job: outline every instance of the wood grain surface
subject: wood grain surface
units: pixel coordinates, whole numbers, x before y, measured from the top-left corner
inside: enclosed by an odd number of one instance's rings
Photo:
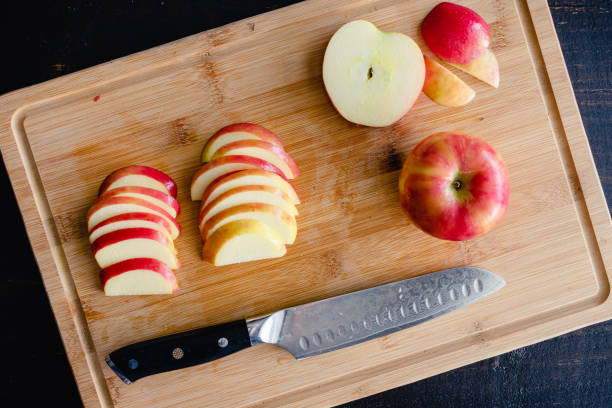
[[[126,389],[104,368],[112,399],[118,406],[147,405],[146,398],[169,398],[156,403],[198,404],[194,397],[207,398],[213,406],[221,388],[252,387],[247,401],[236,395],[234,403],[319,404],[359,397],[482,357],[544,338],[599,319],[595,306],[607,297],[604,258],[597,259],[597,244],[605,243],[609,215],[590,161],[580,123],[544,3],[532,2],[535,32],[525,5],[518,3],[519,18],[510,2],[499,8],[472,2],[488,21],[508,25],[493,39],[502,67],[502,84],[498,92],[475,83],[478,99],[465,110],[446,111],[422,97],[413,111],[395,126],[387,129],[354,128],[334,114],[322,91],[317,70],[325,43],[342,18],[365,17],[389,30],[401,30],[418,38],[416,27],[430,6],[392,2],[366,2],[337,9],[305,32],[285,28],[290,20],[301,21],[320,12],[311,2],[254,19],[261,31],[239,23],[69,78],[6,97],[8,102],[33,103],[13,118],[15,135],[21,133],[21,162],[37,171],[39,178],[26,174],[31,187],[46,195],[34,199],[44,221],[37,226],[35,209],[25,204],[28,187],[4,139],[2,148],[32,241],[32,229],[58,239],[49,251],[46,240],[32,242],[57,315],[61,297],[75,289],[88,325],[74,328],[60,326],[66,339],[79,343],[90,334],[93,342],[82,344],[88,362],[77,347],[69,347],[76,375],[85,360],[91,370],[107,352],[127,342],[201,325],[259,313],[466,262],[492,269],[512,283],[502,293],[458,315],[348,351],[297,365],[280,350],[262,347],[222,363],[191,369]],[[300,215],[301,239],[285,259],[224,269],[223,275],[199,262],[195,226],[187,221],[195,217],[186,197],[188,181],[197,164],[197,152],[208,135],[229,120],[245,120],[244,114],[278,132],[305,174],[296,183],[304,203],[314,203]],[[186,212],[181,215],[185,233],[178,244],[185,267],[178,273],[185,290],[170,299],[129,299],[120,306],[99,295],[93,262],[84,243],[82,218],[103,175],[120,164],[142,159],[177,178]],[[466,244],[442,243],[426,238],[402,219],[396,201],[395,185],[401,158],[421,137],[450,124],[485,138],[502,152],[510,169],[514,201],[501,227],[483,239]],[[237,384],[238,375],[224,376],[219,388],[201,390],[202,377],[240,371],[249,362],[266,375]],[[306,378],[311,387],[273,400],[265,381],[302,389]],[[311,395],[325,380],[311,377],[315,371],[330,376],[326,395]],[[94,404],[87,377],[78,381],[86,403]],[[281,34],[298,45],[290,51],[271,42]],[[140,146],[137,151],[113,150],[114,141]],[[50,275],[64,268],[54,298]],[[461,357],[449,352],[454,342],[468,351]],[[287,57],[287,71],[269,61]],[[208,45],[213,51],[202,59],[197,51]],[[158,381],[179,392],[168,396]],[[527,316],[538,325],[539,332],[525,324]],[[104,398],[104,385],[99,383],[96,398]],[[60,95],[53,99],[41,99],[42,92]],[[92,98],[99,89],[102,98],[95,104]],[[218,108],[203,113],[201,105]],[[568,319],[581,307],[585,313]],[[419,369],[405,376],[407,367]],[[570,326],[555,324],[556,317]],[[521,336],[512,331],[525,327]],[[140,70],[136,82],[132,71]],[[177,54],[167,58],[170,49]]]

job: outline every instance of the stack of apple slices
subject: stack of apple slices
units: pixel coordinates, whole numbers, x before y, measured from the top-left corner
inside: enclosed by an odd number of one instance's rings
[[[176,219],[181,209],[176,199],[177,190],[175,182],[167,175],[153,168],[133,165],[115,171],[105,179],[100,188],[98,198],[89,210],[87,216],[89,238],[96,261],[102,270],[99,276],[106,296],[125,295],[169,294],[179,289],[173,270],[180,267],[173,241],[180,234],[180,227]]]
[[[260,126],[246,123],[240,123],[225,127],[210,138],[203,149],[201,160],[204,164],[194,176],[191,185],[191,200],[201,200],[198,221],[203,243],[203,259],[217,266],[283,256],[286,252],[285,244],[291,244],[295,241],[297,230],[295,217],[298,213],[295,205],[300,203],[297,193],[289,181],[300,174],[294,161],[285,151],[278,137],[270,131]]]

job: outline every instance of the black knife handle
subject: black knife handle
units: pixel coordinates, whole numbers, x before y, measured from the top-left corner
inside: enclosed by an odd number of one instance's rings
[[[115,373],[127,384],[149,375],[175,370],[212,361],[249,347],[251,343],[245,319],[233,322],[188,331],[129,345],[114,351],[106,358],[106,362]]]

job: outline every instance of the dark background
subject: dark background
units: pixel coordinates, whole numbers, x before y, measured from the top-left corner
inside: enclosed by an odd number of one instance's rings
[[[194,1],[182,0],[148,1],[129,0],[115,1],[26,1],[4,0],[0,6],[1,14],[0,32],[3,38],[0,86],[0,94],[66,74],[234,21],[287,5],[294,1]],[[589,407],[612,407],[612,320],[402,387],[347,404],[341,407],[548,407],[552,406]],[[4,345],[2,354],[3,374],[1,401],[18,401],[18,407],[38,406],[42,396],[48,404],[69,407],[82,405],[9,182],[4,165],[0,177],[6,200],[5,236],[9,239],[4,265],[0,280]],[[548,0],[608,203],[612,203],[612,1]]]

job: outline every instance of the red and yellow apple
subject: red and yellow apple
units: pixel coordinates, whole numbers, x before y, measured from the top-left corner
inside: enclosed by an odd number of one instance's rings
[[[100,275],[100,280],[106,296],[172,294],[178,289],[178,284],[175,276],[172,270],[165,264],[156,259],[148,258],[133,258],[113,264],[101,270]]]
[[[282,257],[286,252],[286,248],[281,237],[271,228],[264,223],[260,221],[252,219],[240,219],[228,223],[220,227],[207,239],[204,245],[202,255],[204,260],[218,266],[263,259]]]
[[[404,211],[416,226],[425,232],[435,237],[448,240],[459,241],[472,239],[489,231],[502,219],[508,207],[509,195],[509,182],[507,169],[500,155],[488,144],[483,140],[464,134],[448,132],[444,132],[431,135],[419,143],[408,156],[403,166],[399,181],[399,198]]]
[[[202,199],[203,194],[206,189],[213,181],[222,176],[239,170],[256,169],[261,169],[275,173],[284,176],[282,171],[269,162],[258,158],[241,155],[232,155],[219,158],[209,162],[200,168],[193,177],[191,184],[191,199],[195,201]]]
[[[282,147],[280,139],[271,131],[261,126],[249,123],[236,123],[225,127],[217,132],[208,140],[203,149],[201,156],[201,161],[205,163],[211,160],[216,151],[227,144],[242,140],[258,140],[273,144]]]
[[[103,182],[99,190],[99,196],[107,191],[118,187],[135,186],[145,187],[157,190],[170,195],[176,198],[177,192],[177,187],[175,182],[166,174],[156,169],[149,167],[136,165],[132,165],[117,170],[110,174]]]
[[[424,41],[433,53],[441,59],[447,62],[462,64],[468,63],[479,57],[490,44],[490,34],[488,25],[481,16],[469,8],[448,2],[442,2],[433,8],[425,18],[422,24],[422,33]]]
[[[172,269],[177,269],[179,264],[172,241],[168,239],[166,235],[156,230],[145,228],[130,228],[113,231],[100,236],[92,243],[92,249],[95,258],[99,266],[103,269],[111,265],[133,258],[151,258],[156,259],[165,264]]]
[[[426,77],[423,88],[423,92],[431,99],[435,102],[441,105],[451,107],[459,107],[465,105],[471,101],[475,95],[475,91],[471,88],[455,75],[447,69],[429,57],[425,56],[426,73]]]
[[[499,86],[499,68],[497,60],[493,52],[486,48],[481,55],[469,63],[463,64],[449,63],[453,66],[496,88]]]
[[[259,140],[242,140],[227,144],[217,150],[215,154],[212,156],[212,160],[222,157],[233,155],[240,155],[253,157],[264,160],[274,165],[282,171],[286,179],[295,179],[299,174],[299,170],[296,164],[290,156],[284,150],[281,146]]]
[[[348,23],[339,28],[328,43],[323,62],[323,79],[326,90],[332,103],[338,112],[347,120],[354,123],[368,126],[379,127],[390,125],[398,120],[408,112],[415,102],[421,91],[425,75],[423,56],[419,47],[411,38],[401,33],[383,32],[370,22],[359,20]]]
[[[170,195],[162,192],[158,190],[145,187],[133,186],[127,186],[125,187],[118,187],[107,191],[100,196],[100,199],[111,197],[133,197],[145,200],[163,209],[172,216],[176,218],[180,211],[180,206],[177,200]]]

